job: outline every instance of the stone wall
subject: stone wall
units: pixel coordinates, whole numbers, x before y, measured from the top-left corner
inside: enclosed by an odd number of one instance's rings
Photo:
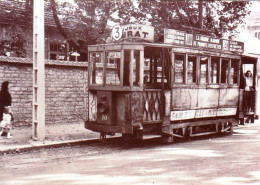
[[[86,119],[87,113],[87,62],[75,62],[57,61],[45,60],[45,69],[46,79],[45,83],[46,109],[46,124],[65,124],[82,122]],[[32,59],[26,59],[11,57],[4,57],[0,56],[0,83],[6,80],[10,82],[9,89],[12,96],[12,104],[16,125],[30,125],[32,122],[32,88]]]

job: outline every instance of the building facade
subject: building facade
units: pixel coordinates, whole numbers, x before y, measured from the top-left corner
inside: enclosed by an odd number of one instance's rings
[[[14,57],[32,58],[33,48],[33,18],[33,13],[31,1],[21,0],[0,0],[0,42],[5,45],[5,41],[13,40],[11,42],[12,51],[8,50],[2,51],[1,55],[4,55]],[[52,16],[52,12],[49,3],[45,2],[45,58],[53,60],[64,60],[71,61],[75,60],[75,57],[71,55],[73,52],[66,41],[57,29],[54,21]],[[23,51],[16,52],[16,47],[22,47]],[[4,46],[7,48],[9,46]]]

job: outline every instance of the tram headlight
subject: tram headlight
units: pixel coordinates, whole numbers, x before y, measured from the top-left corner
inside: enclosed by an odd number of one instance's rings
[[[107,98],[106,95],[102,95],[100,99],[102,101],[98,103],[97,106],[97,111],[100,113],[104,113],[108,111],[107,101],[106,103]]]

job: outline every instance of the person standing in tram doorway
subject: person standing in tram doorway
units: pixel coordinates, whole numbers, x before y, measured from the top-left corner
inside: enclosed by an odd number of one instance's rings
[[[253,79],[252,74],[250,70],[248,70],[245,74],[244,81],[245,85],[244,92],[244,99],[245,97],[244,104],[244,108],[245,112],[249,112],[254,111],[254,107],[253,109],[254,103],[254,94],[252,94],[252,91],[254,91],[253,86]]]

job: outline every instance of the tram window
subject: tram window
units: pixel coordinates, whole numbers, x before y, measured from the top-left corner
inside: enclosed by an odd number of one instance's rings
[[[184,55],[182,55],[176,54],[175,57],[174,73],[175,75],[175,83],[183,83],[184,81]]]
[[[150,58],[145,58],[144,61],[144,82],[145,84],[149,82],[150,82]]]
[[[110,51],[106,52],[106,58],[107,62],[106,69],[106,84],[111,85],[119,85],[120,83],[120,61],[121,55],[120,51]]]
[[[231,74],[230,84],[237,84],[238,82],[238,78],[239,64],[239,60],[235,59],[233,59],[232,58],[231,63],[230,76]]]
[[[156,81],[157,83],[161,83],[163,78],[162,66],[162,62],[158,57],[157,64],[157,77]]]
[[[90,70],[91,68],[90,75],[90,82],[91,84],[95,84],[102,85],[103,83],[103,53],[101,52],[91,52],[90,55]]]
[[[221,69],[221,83],[227,83],[228,75],[228,66],[229,60],[225,59],[222,60]]]
[[[220,58],[216,57],[212,57],[211,60],[211,83],[216,84],[220,83],[219,82],[219,75],[220,67],[219,69],[220,63]]]
[[[131,57],[130,50],[124,50],[124,64],[123,79],[123,86],[129,86],[130,84],[130,63]]]
[[[208,83],[208,77],[207,79],[208,73],[208,58],[206,57],[200,57],[200,84],[204,84]]]
[[[138,50],[134,50],[134,54],[133,65],[133,85],[135,86],[139,86],[140,78],[140,51]]]
[[[189,84],[196,83],[196,59],[198,59],[194,56],[188,56],[188,60],[187,73],[187,83]]]

